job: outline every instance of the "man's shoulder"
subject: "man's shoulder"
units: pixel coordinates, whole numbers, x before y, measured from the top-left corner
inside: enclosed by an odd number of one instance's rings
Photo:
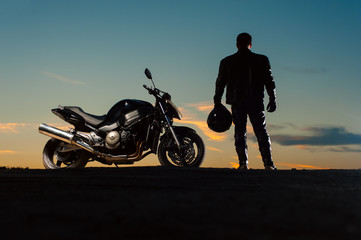
[[[257,53],[251,52],[253,51],[249,51],[245,53],[243,53],[243,54],[238,52],[228,56],[222,59],[222,61],[227,62],[227,61],[231,61],[238,58],[239,56],[243,56],[244,54],[249,55],[250,54],[253,58],[260,59],[267,59],[269,58],[265,55]]]
[[[265,63],[269,62],[269,60],[267,56],[262,54],[255,53],[251,51],[247,52],[247,55],[251,57],[252,61],[258,62],[261,63]],[[238,52],[236,53],[235,53],[226,57],[221,60],[221,64],[226,65],[231,64],[234,62],[240,61],[239,60],[240,56],[244,56]]]
[[[268,57],[266,55],[257,53],[251,52],[254,57],[262,59],[262,58],[265,59],[265,58],[268,59]]]
[[[269,61],[268,57],[266,55],[255,53],[252,52],[252,55],[253,59],[260,61]]]
[[[237,53],[230,55],[226,57],[221,60],[221,63],[225,63],[232,62],[236,57]]]

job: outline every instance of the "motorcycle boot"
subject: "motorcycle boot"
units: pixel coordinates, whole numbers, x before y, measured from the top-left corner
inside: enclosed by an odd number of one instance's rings
[[[274,171],[272,170],[277,170],[277,169],[272,160],[271,151],[271,149],[269,148],[265,148],[260,150],[262,158],[264,164],[265,170],[269,170]]]
[[[236,169],[241,171],[245,170],[248,170],[248,155],[247,148],[243,148],[237,147],[236,150],[238,156],[239,162],[239,167]]]

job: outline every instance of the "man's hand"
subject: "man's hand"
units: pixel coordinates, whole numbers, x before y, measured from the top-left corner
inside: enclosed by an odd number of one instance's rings
[[[220,102],[215,102],[214,104],[214,108],[218,108],[222,106],[222,103]]]
[[[267,106],[267,111],[269,112],[273,112],[275,111],[277,107],[276,106],[276,100],[274,99],[270,99],[270,100]]]

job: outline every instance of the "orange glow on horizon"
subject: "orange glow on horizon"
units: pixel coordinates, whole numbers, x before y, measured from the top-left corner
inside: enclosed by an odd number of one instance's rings
[[[310,146],[304,145],[296,145],[296,148],[301,150],[305,150],[310,149]]]
[[[212,147],[206,146],[207,149],[213,151],[220,152],[218,153],[223,153],[224,151],[220,149]]]
[[[296,168],[302,168],[317,169],[322,170],[331,169],[329,168],[325,168],[317,166],[308,165],[300,164],[284,163],[278,163],[278,165],[289,166],[287,167]]]
[[[200,121],[182,120],[180,121],[175,119],[176,122],[195,125],[208,137],[208,140],[219,142],[221,142],[225,140],[227,136],[223,133],[216,133],[209,129],[207,123],[204,121]]]
[[[32,124],[20,123],[0,123],[0,132],[11,133],[19,133],[18,129],[19,127],[23,127],[31,125]]]
[[[189,104],[188,106],[196,108],[198,111],[205,112],[209,112],[213,109],[214,105],[209,102],[203,102],[199,103]]]
[[[10,150],[0,150],[0,154],[14,154],[17,152]]]
[[[213,105],[210,105],[206,106],[201,106],[197,107],[198,110],[204,112],[209,112],[213,109]]]
[[[275,165],[280,166],[286,166],[292,168],[304,168],[318,170],[326,170],[331,168],[325,168],[317,166],[307,165],[301,164],[285,163],[278,163]],[[229,162],[230,165],[234,168],[238,168],[239,166],[239,164],[234,162]],[[234,159],[238,159],[238,158],[233,156]],[[258,159],[261,156],[257,156]]]
[[[230,165],[233,166],[231,167],[237,169],[239,167],[239,163],[231,162],[230,161]]]

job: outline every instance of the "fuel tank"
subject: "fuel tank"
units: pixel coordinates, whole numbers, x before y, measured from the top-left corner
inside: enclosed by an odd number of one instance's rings
[[[106,122],[100,128],[101,131],[109,131],[113,129],[117,126],[121,126],[124,128],[130,128],[135,124],[143,120],[152,113],[154,109],[153,105],[145,101],[132,99],[126,99],[118,102],[111,108],[107,114]]]

